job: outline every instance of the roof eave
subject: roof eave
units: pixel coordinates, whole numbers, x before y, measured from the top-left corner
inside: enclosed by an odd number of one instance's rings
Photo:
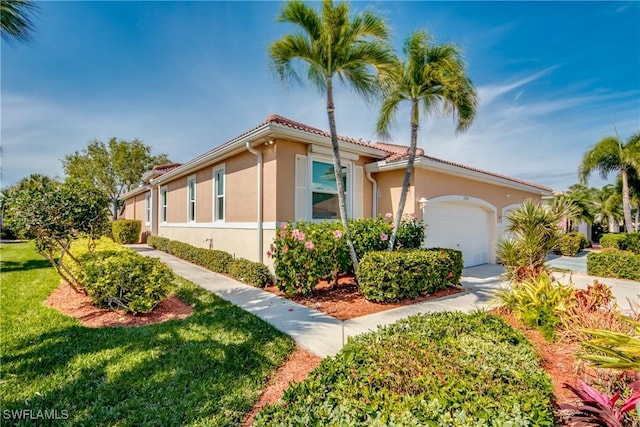
[[[265,123],[251,131],[213,149],[158,177],[151,180],[151,185],[158,185],[189,174],[197,170],[220,161],[245,150],[247,141],[251,142],[271,135],[271,124]]]

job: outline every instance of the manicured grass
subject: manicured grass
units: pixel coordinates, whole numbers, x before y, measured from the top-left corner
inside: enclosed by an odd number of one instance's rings
[[[59,278],[47,262],[35,253],[33,243],[1,244],[0,334],[1,344],[0,416],[4,425],[21,422],[5,420],[6,410],[59,411],[66,411],[68,418],[64,423],[74,425],[166,426],[173,425],[239,425],[256,401],[268,377],[294,348],[292,340],[261,320],[184,280],[177,280],[177,296],[194,307],[194,314],[187,319],[140,327],[91,329],[83,327],[78,321],[44,305],[43,301],[59,283]],[[23,421],[21,425],[33,425],[34,420]],[[50,423],[41,419],[34,423],[41,425]]]

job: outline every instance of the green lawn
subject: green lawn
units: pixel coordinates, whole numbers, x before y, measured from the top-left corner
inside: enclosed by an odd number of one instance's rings
[[[1,370],[0,388],[1,424],[44,425],[61,423],[41,419],[24,421],[7,420],[8,411],[30,410],[31,417],[45,416],[45,411],[56,411],[59,417],[68,417],[64,424],[73,425],[165,426],[178,425],[240,425],[258,397],[268,377],[295,347],[291,339],[257,318],[184,280],[177,281],[177,294],[186,302],[194,306],[194,314],[188,319],[141,327],[90,329],[42,303],[59,283],[59,278],[49,264],[35,252],[33,242],[4,244],[0,246],[1,272],[0,308]]]

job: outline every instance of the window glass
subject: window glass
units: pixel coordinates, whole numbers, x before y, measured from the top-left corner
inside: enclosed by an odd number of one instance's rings
[[[339,207],[337,187],[335,177],[333,164],[319,161],[312,161],[312,219],[339,219]],[[345,192],[347,192],[347,168],[343,166],[342,175]]]

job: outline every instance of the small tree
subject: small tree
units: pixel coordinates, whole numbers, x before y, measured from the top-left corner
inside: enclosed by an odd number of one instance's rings
[[[108,199],[100,192],[88,185],[73,181],[62,183],[49,179],[41,179],[31,181],[16,190],[10,199],[6,201],[6,207],[11,219],[11,224],[28,238],[35,239],[37,251],[51,263],[61,277],[79,293],[82,285],[65,262],[68,258],[79,265],[80,261],[69,252],[72,240],[82,234],[87,235],[90,240],[104,232],[108,225]]]
[[[114,220],[118,218],[121,211],[121,204],[120,197],[140,184],[142,174],[157,165],[169,162],[167,155],[163,154],[155,156],[151,154],[151,147],[144,144],[139,140],[128,141],[111,138],[107,144],[97,140],[90,143],[85,149],[66,156],[62,161],[65,173],[67,177],[92,186],[103,192],[109,199],[111,206],[111,214]]]
[[[514,238],[504,240],[498,244],[498,257],[505,266],[506,274],[513,280],[519,282],[536,276],[545,269],[545,262],[547,254],[556,247],[562,234],[560,225],[562,218],[576,216],[576,208],[569,201],[556,199],[551,206],[543,206],[527,200],[519,207],[511,212],[508,217],[510,224],[507,230]]]

